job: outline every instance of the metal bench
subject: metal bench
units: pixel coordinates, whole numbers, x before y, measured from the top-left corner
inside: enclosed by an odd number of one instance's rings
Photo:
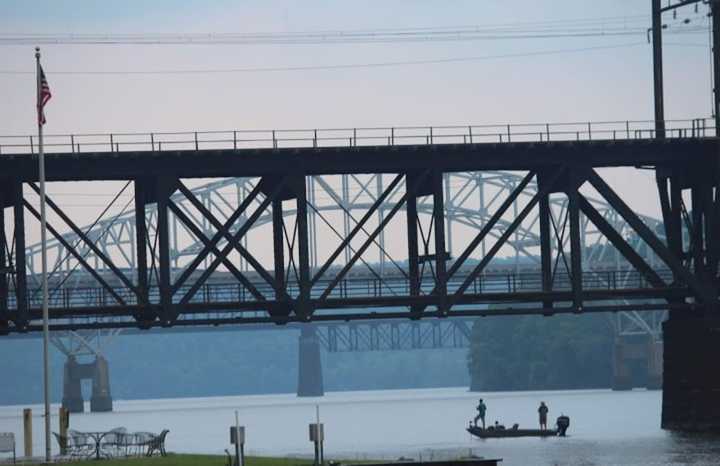
[[[153,455],[153,453],[158,452],[162,457],[167,455],[165,448],[165,439],[170,430],[165,429],[159,435],[155,435],[146,443],[147,451],[145,455],[149,457]]]
[[[12,452],[13,456],[13,464],[17,463],[16,462],[15,440],[14,433],[0,433],[0,453],[7,453]]]

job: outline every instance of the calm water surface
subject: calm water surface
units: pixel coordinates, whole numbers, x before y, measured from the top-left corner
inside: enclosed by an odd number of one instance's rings
[[[222,453],[228,446],[228,428],[233,422],[236,408],[247,431],[247,451],[252,454],[279,455],[310,455],[313,445],[307,440],[307,424],[314,421],[316,405],[320,407],[321,421],[325,423],[327,455],[357,458],[395,458],[401,455],[425,459],[469,451],[479,456],[504,458],[505,466],[538,465],[639,465],[645,466],[686,465],[720,465],[720,437],[674,435],[659,429],[661,396],[659,391],[612,392],[606,391],[502,392],[482,394],[488,406],[487,418],[491,423],[496,419],[508,426],[516,422],[522,427],[535,427],[537,406],[541,400],[549,404],[551,420],[565,412],[572,418],[569,438],[480,440],[471,438],[464,429],[472,416],[478,396],[464,388],[442,389],[330,393],[322,398],[298,398],[293,395],[277,395],[130,401],[116,400],[114,413],[91,413],[71,416],[71,429],[92,431],[124,426],[131,431],[160,431],[165,428],[171,429],[167,442],[169,450],[176,452]],[[22,446],[22,406],[0,407],[0,431],[14,431]],[[41,406],[34,406],[35,454],[43,452]],[[58,424],[53,418],[53,431]]]

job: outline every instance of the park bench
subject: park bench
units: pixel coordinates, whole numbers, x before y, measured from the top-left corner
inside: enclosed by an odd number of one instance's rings
[[[15,442],[14,433],[0,433],[0,453],[8,453],[12,452],[13,458],[13,464],[17,463],[16,462]]]
[[[156,452],[163,456],[167,455],[165,448],[165,439],[170,430],[165,429],[158,435],[153,435],[146,444],[147,448],[146,456],[150,457]]]

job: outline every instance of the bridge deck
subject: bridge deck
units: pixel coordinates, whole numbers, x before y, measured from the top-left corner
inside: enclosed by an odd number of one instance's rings
[[[573,164],[592,167],[626,167],[702,163],[717,153],[717,140],[713,137],[700,138],[646,139],[585,141],[394,145],[339,147],[317,147],[230,149],[143,150],[114,152],[105,151],[46,154],[47,180],[52,181],[104,180],[123,180],[146,176],[164,175],[187,178],[240,177],[302,173],[309,175],[322,175],[360,173],[396,173],[416,169],[436,169],[448,172],[491,170],[530,170],[562,164]],[[0,158],[0,173],[11,175],[15,180],[32,181],[37,180],[37,159],[28,153],[4,153]]]

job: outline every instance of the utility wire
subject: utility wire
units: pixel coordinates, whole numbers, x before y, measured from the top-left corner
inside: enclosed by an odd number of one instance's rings
[[[110,70],[50,71],[54,75],[186,75],[248,73],[338,70],[365,68],[373,68],[467,62],[555,55],[627,48],[642,46],[648,46],[645,42],[612,45],[539,51],[477,56],[413,60],[331,65],[310,65],[275,67],[210,69],[126,70]],[[5,70],[0,70],[0,75],[22,75],[33,74],[35,71]]]
[[[647,17],[643,16],[599,18],[579,20],[567,20],[463,26],[412,28],[396,28],[283,32],[238,33],[231,32],[187,33],[138,33],[108,34],[40,33],[0,33],[0,45],[40,45],[44,44],[105,45],[174,45],[231,44],[244,45],[366,43],[490,40],[559,38],[568,37],[582,37],[647,34]],[[694,23],[705,17],[699,13],[674,23],[666,23],[670,27],[666,33],[699,32]]]
[[[628,29],[591,29],[560,31],[550,31],[502,32],[451,31],[440,33],[415,33],[350,35],[344,34],[336,35],[299,37],[237,38],[212,36],[205,38],[191,36],[162,39],[158,38],[145,38],[131,39],[91,37],[85,38],[51,38],[33,37],[25,39],[17,37],[0,37],[0,45],[294,45],[400,43],[454,42],[469,41],[487,41],[540,39],[645,36],[647,32],[647,27]],[[689,34],[704,33],[704,28],[692,27],[680,28],[665,32],[669,34]]]
[[[38,37],[44,38],[61,37],[79,38],[96,37],[117,37],[124,38],[153,37],[157,38],[188,37],[217,37],[221,36],[242,37],[269,37],[288,36],[286,37],[313,35],[385,33],[412,32],[434,32],[450,30],[491,30],[526,29],[531,26],[548,28],[575,25],[604,25],[621,24],[626,26],[632,22],[646,24],[648,19],[646,15],[633,15],[627,16],[606,17],[562,20],[552,20],[517,22],[490,24],[474,24],[439,26],[419,27],[360,28],[344,30],[330,29],[311,31],[277,32],[248,32],[244,33],[228,32],[182,33],[120,33],[116,34],[68,33],[38,33],[21,31],[0,33],[0,37],[18,36],[23,38]]]

